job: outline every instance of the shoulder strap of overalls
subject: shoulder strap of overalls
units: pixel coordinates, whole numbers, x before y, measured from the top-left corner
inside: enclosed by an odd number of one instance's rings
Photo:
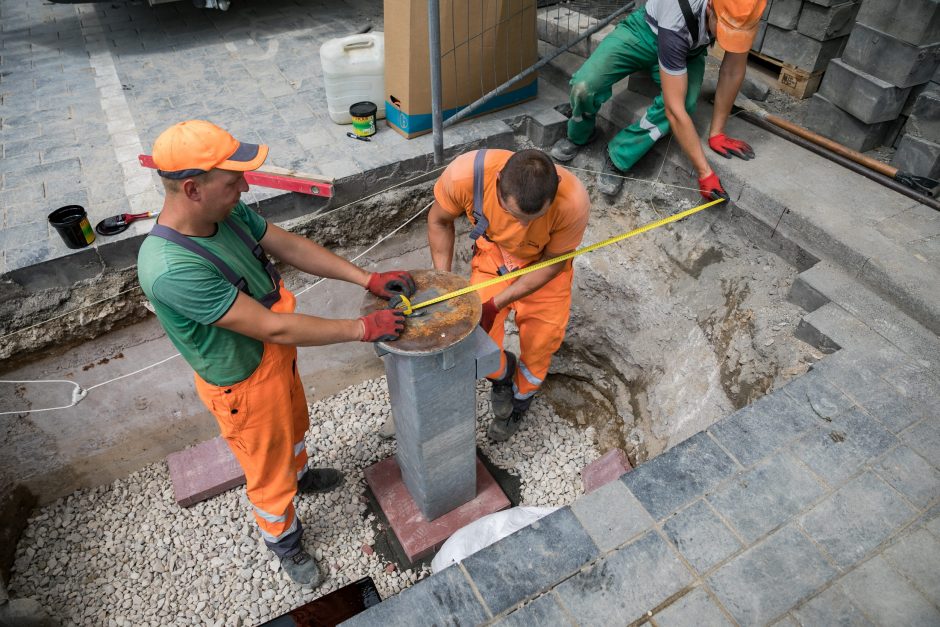
[[[272,281],[276,290],[279,285],[281,276],[273,263],[268,257],[262,245],[247,233],[229,216],[225,219],[224,223],[235,233],[252,252],[255,258],[262,264]]]
[[[690,36],[692,40],[693,47],[698,40],[699,34],[699,22],[698,18],[691,8],[689,0],[678,0],[687,26],[690,32]]]
[[[474,227],[468,236],[474,241],[482,235],[486,238],[486,231],[489,225],[489,220],[485,217],[483,209],[484,199],[484,170],[486,149],[481,149],[477,151],[474,159],[473,174],[473,217]]]
[[[159,224],[155,224],[148,235],[162,238],[178,245],[193,253],[202,257],[213,264],[225,277],[231,283],[239,290],[251,296],[246,279],[238,275],[219,257],[194,241],[190,238],[169,227]]]

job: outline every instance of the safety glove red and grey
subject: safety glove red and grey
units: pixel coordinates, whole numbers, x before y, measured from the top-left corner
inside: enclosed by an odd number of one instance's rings
[[[358,319],[363,323],[364,331],[361,341],[366,342],[386,342],[396,340],[403,331],[405,326],[405,317],[402,311],[394,309],[381,309]]]
[[[416,290],[416,285],[414,279],[407,271],[399,270],[371,274],[366,289],[376,296],[387,300],[397,295],[403,294],[409,298]]]
[[[700,193],[705,200],[709,201],[721,198],[729,200],[729,196],[722,186],[720,181],[716,174],[713,172],[708,176],[698,179]]]
[[[482,304],[482,313],[480,322],[480,326],[488,333],[492,328],[496,317],[499,311],[499,309],[495,303],[495,299],[492,298]]]
[[[744,160],[748,160],[752,159],[756,156],[751,146],[747,143],[743,141],[731,138],[722,133],[709,138],[708,143],[712,150],[727,159],[731,159],[733,155]]]

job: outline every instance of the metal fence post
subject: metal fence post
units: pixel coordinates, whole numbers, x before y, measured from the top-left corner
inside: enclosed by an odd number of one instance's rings
[[[441,75],[440,10],[439,0],[428,0],[429,51],[430,57],[432,125],[434,157],[435,165],[442,166],[444,161],[443,142],[442,82]]]

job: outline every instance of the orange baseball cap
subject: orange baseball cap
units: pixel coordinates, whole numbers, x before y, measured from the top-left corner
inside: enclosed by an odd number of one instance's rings
[[[259,168],[266,159],[269,146],[240,142],[226,131],[210,122],[202,120],[188,120],[167,128],[156,140],[153,149],[153,159],[160,176],[172,179],[182,179],[198,175],[217,168],[234,171],[250,171]]]
[[[717,19],[717,31],[716,35],[719,45],[726,51],[734,53],[743,53],[749,51],[756,37],[759,22],[766,5],[767,0],[713,0],[713,6]]]

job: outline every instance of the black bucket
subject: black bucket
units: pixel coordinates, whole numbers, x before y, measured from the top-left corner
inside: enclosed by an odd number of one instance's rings
[[[370,137],[376,133],[376,119],[377,107],[373,102],[364,101],[355,103],[351,105],[349,111],[352,119],[353,131],[356,136],[361,137]]]
[[[67,246],[72,249],[84,248],[94,242],[95,235],[89,222],[84,208],[78,205],[68,205],[55,210],[48,217],[49,222],[58,232]]]

